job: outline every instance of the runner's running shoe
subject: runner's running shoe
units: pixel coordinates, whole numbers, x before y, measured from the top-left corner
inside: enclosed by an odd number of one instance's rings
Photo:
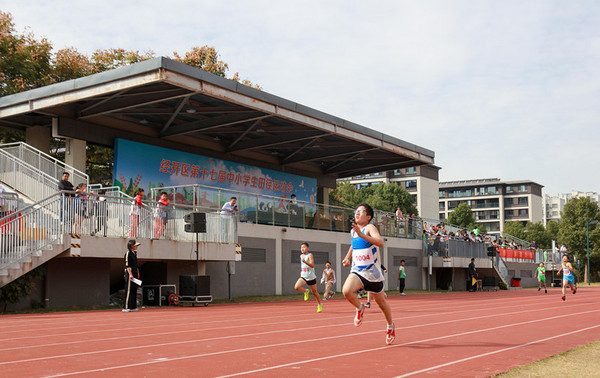
[[[577,290],[577,286],[575,285],[574,287],[573,294],[576,294]]]
[[[565,301],[566,299],[566,297],[564,296],[562,296],[562,300]]]
[[[387,328],[386,333],[386,344],[388,344],[388,345],[392,344],[395,339],[395,327],[393,323],[392,322],[392,326]]]
[[[306,289],[305,293],[304,291],[304,301],[307,301],[309,298],[309,289]]]
[[[358,327],[359,326],[360,326],[363,320],[364,314],[364,306],[361,304],[360,308],[356,310],[356,315],[354,319],[354,325]]]
[[[538,287],[538,291],[542,290],[541,289],[541,287]]]
[[[365,306],[366,308],[370,308],[371,305],[370,302],[366,302]]]
[[[547,289],[545,287],[545,294],[547,294]]]
[[[319,304],[317,309],[317,313],[321,313],[322,312],[322,308],[323,308],[322,304]]]

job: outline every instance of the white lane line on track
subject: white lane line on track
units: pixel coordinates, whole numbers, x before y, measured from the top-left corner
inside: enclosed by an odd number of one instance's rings
[[[383,347],[366,349],[313,359],[299,361],[292,363],[278,365],[265,368],[242,372],[224,376],[225,377],[241,375],[275,369],[284,367],[346,356],[355,354],[366,353],[396,347],[411,345],[438,340],[479,333],[491,331],[510,327],[547,321],[555,319],[580,315],[596,312],[600,312],[600,309],[573,313],[556,316],[509,324],[501,326],[469,331],[426,339],[414,341],[402,344],[391,345],[387,345]],[[319,342],[326,340],[337,339],[372,333],[381,333],[381,330],[341,335],[289,342],[242,348],[225,351],[219,351],[188,356],[169,358],[158,361],[154,360],[131,364],[121,365],[81,371],[55,374],[47,377],[55,377],[106,371],[153,364],[205,357],[223,354],[234,353],[267,348],[271,348],[290,345],[313,342]],[[135,348],[122,348],[111,351],[118,351],[131,350]],[[80,354],[72,354],[68,356],[84,355],[93,353],[82,353]],[[48,360],[53,358],[44,358],[41,360]]]
[[[592,329],[600,327],[600,323],[599,325],[592,326],[585,328],[549,337],[532,341],[514,346],[469,357],[434,366],[416,371],[411,372],[403,374],[396,377],[397,378],[401,378],[427,372],[433,370],[448,366],[491,355],[523,347],[529,346],[535,344],[578,333]]]
[[[534,309],[516,311],[512,312],[496,313],[489,315],[479,315],[476,317],[455,319],[451,320],[447,319],[441,322],[436,322],[424,324],[410,325],[397,329],[406,329],[443,324],[501,316],[520,314],[530,312],[537,312],[544,309],[537,304],[533,304]],[[116,337],[90,340],[67,341],[45,344],[39,344],[6,348],[0,349],[0,352],[38,348],[61,345],[61,346],[85,343],[110,341],[111,340],[121,340],[123,336]],[[183,331],[174,331],[137,335],[129,335],[128,338],[137,338],[174,335],[184,333],[223,330],[248,327],[245,325],[237,325],[235,326],[206,328],[198,329],[187,329]],[[285,329],[259,333],[255,333],[248,335],[233,335],[227,337],[229,338],[234,337],[255,336],[265,334],[288,332],[293,332],[295,329]],[[300,320],[279,322],[261,323],[261,326],[297,323],[306,322],[305,318]],[[338,324],[312,325],[311,328],[326,328],[347,325],[347,321]],[[329,321],[340,319],[347,319],[348,315],[324,318],[323,320]],[[203,341],[214,340],[214,338],[198,339],[179,342],[180,343],[201,342]],[[471,310],[465,311],[445,312],[445,316],[458,313],[471,312]],[[421,314],[408,317],[402,317],[403,321],[414,318],[422,318]],[[508,310],[507,305],[494,308],[489,308],[486,310],[493,310],[497,309]],[[98,332],[107,332],[107,330],[99,330]],[[556,309],[552,306],[547,309]],[[578,304],[574,306],[581,306],[584,304]],[[523,307],[519,305],[510,307]],[[165,346],[165,344],[161,344],[157,346]],[[64,334],[68,336],[74,334]],[[4,363],[0,361],[0,366]],[[41,338],[38,335],[37,339]],[[109,331],[116,331],[112,329]],[[75,335],[81,333],[74,333]],[[31,338],[37,338],[33,336]],[[434,315],[439,316],[439,314]]]
[[[43,337],[59,337],[92,334],[100,332],[104,333],[109,332],[120,331],[124,328],[102,329],[96,329],[92,330],[57,334],[43,335],[38,332],[47,331],[47,327],[38,329],[29,329],[28,331],[37,332],[35,335],[0,339],[3,342],[7,342],[19,340],[32,339],[38,340]],[[181,318],[170,318],[156,317],[150,320],[134,323],[137,328],[127,327],[128,331],[146,330],[150,326],[156,322],[164,325],[164,320],[168,319],[170,323],[178,324],[179,322],[185,323],[185,326],[189,326],[189,318],[183,318],[187,322],[182,322]],[[447,312],[445,308],[440,308],[446,315],[473,312],[459,301],[452,302],[453,307],[459,307],[462,309],[458,311]],[[237,320],[238,322],[248,320],[264,320],[278,318],[282,319],[292,317],[296,319],[297,315],[281,315],[256,318],[258,317]],[[501,305],[487,309],[501,309],[505,310],[509,308],[516,307],[520,308],[524,305],[517,303],[516,305],[513,298],[509,301],[511,305]],[[432,316],[436,317],[440,315],[434,312],[430,314],[422,314],[402,317],[402,319],[421,318]],[[532,300],[526,296],[527,301],[526,305],[531,306],[538,302],[547,303],[547,299]],[[73,325],[66,327],[56,327],[56,325],[50,324],[52,331],[64,329],[72,329]],[[225,322],[220,320],[203,321],[202,325]],[[346,318],[347,314],[336,317],[329,317],[324,320],[326,320]],[[172,334],[190,332],[188,329],[171,333]],[[3,333],[17,333],[22,334],[24,331],[7,331]],[[299,322],[308,321],[312,322],[316,319],[311,318],[309,319],[298,320]],[[283,323],[285,322],[276,323],[261,323],[261,325],[274,325]],[[394,306],[393,311],[402,313],[402,306],[396,310]],[[108,323],[96,324],[96,328],[102,325],[108,325],[115,322]],[[420,312],[411,307],[411,313]],[[483,301],[477,301],[479,309]],[[231,320],[231,314],[226,321],[229,324]],[[248,327],[243,324],[235,327]],[[489,301],[498,304],[498,300]],[[218,329],[228,329],[232,327],[226,327]],[[349,306],[345,305],[340,307],[346,308]],[[444,304],[449,304],[445,300]],[[139,320],[139,317],[134,318]],[[198,330],[203,332],[203,329]]]
[[[85,317],[85,322],[92,326],[98,326],[93,322],[102,321],[109,321],[108,317],[115,317],[122,314],[118,310],[108,310],[104,312],[96,312],[99,316],[92,318],[89,317],[89,312],[70,312],[63,315],[37,314],[31,314],[26,317],[19,317],[19,322],[26,323],[22,325],[28,329],[14,331],[14,327],[18,325],[11,321],[10,316],[7,316],[0,325],[0,333],[31,331],[33,323],[37,326],[51,326],[54,328],[57,324],[56,320],[64,320],[64,324],[72,324],[74,320],[73,317]],[[496,297],[483,299],[476,297],[480,294],[475,293],[471,293],[472,298],[455,300],[448,297],[444,300],[428,301],[428,304],[424,306],[416,306],[420,301],[413,302],[410,297],[397,298],[394,302],[400,300],[405,304],[410,301],[411,307],[411,311],[427,310],[435,308],[442,308],[450,302],[454,305],[464,303],[464,306],[470,306],[479,307],[486,302],[497,303],[505,299],[509,300],[513,303],[521,300],[527,302],[531,301],[531,297],[537,297],[540,301],[552,297],[550,296],[541,296],[533,294],[530,296],[509,297],[504,295],[500,298]],[[155,317],[154,321],[158,322],[162,320],[178,320],[173,318],[173,311],[179,314],[192,312],[195,309],[179,308],[171,308],[163,310],[153,308],[150,312],[164,314],[164,316]],[[275,310],[284,309],[288,309],[290,304],[297,304],[300,308],[305,302],[295,301],[277,302],[286,304],[279,305],[261,304],[261,308],[257,308],[255,312],[260,314],[264,313],[264,306],[269,307],[269,311],[273,314],[274,306]],[[218,319],[213,322],[223,321],[227,322],[230,318],[230,312],[222,313],[223,319]],[[215,319],[215,315],[222,315],[215,313],[217,307],[211,307],[211,318]],[[228,305],[218,309],[223,311],[232,307]],[[253,313],[254,309],[250,310],[244,310],[244,314]],[[439,295],[454,295],[454,293],[443,293]],[[44,328],[32,329],[35,331],[44,330]],[[587,288],[582,294],[589,292]],[[398,305],[398,309],[402,309],[402,305]],[[256,319],[253,317],[247,319],[250,320]],[[464,298],[464,295],[456,293]]]
[[[247,371],[221,376],[217,378],[222,378],[231,377],[255,373],[286,367],[308,363],[347,356],[386,349],[386,348],[406,346],[449,338],[461,336],[504,328],[511,326],[521,325],[536,322],[534,321],[529,321],[527,322],[516,323],[512,325],[500,326],[482,330],[472,331],[421,340],[400,344],[376,348],[372,348],[367,350],[362,350],[334,355],[308,360],[297,361],[292,363],[288,363],[275,366]],[[600,327],[600,324],[586,328],[585,330]],[[575,330],[566,334],[572,334],[583,330]],[[539,319],[535,321],[542,321],[545,319]],[[558,335],[553,337],[559,337],[564,335]]]

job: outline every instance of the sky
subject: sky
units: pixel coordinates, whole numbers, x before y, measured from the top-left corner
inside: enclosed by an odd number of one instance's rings
[[[575,190],[600,193],[599,151],[600,135],[600,1],[456,1],[452,0],[386,1],[204,1],[121,1],[55,0],[50,2],[0,0],[0,10],[11,13],[18,32],[29,31],[52,42],[56,50],[70,46],[87,55],[98,49],[119,48],[151,52],[173,58],[173,51],[183,54],[194,46],[213,45],[230,67],[229,77],[236,72],[271,93],[435,151],[435,164],[440,167],[440,182],[495,177],[505,181],[531,180],[544,186],[544,193],[554,195]]]

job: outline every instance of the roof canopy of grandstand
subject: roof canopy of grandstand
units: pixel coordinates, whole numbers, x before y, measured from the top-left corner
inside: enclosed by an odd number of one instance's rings
[[[59,83],[0,98],[0,127],[21,130],[36,126],[52,126],[53,136],[80,139],[95,144],[113,147],[115,137],[257,166],[317,178],[319,185],[333,187],[338,178],[434,163],[434,152],[363,126],[348,121],[163,57],[159,57],[139,63],[86,77]]]

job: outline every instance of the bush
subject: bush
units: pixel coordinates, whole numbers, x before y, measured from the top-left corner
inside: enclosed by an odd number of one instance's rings
[[[508,286],[502,281],[501,282],[500,280],[499,285],[500,290],[508,290]]]

